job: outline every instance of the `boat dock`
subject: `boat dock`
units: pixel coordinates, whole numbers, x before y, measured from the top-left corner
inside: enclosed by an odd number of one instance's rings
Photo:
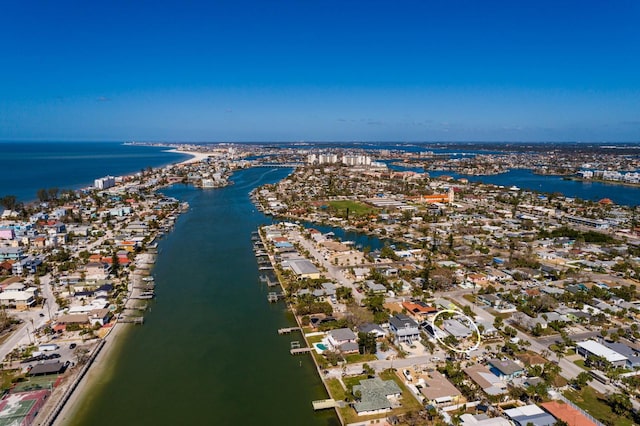
[[[294,331],[302,331],[301,327],[290,327],[288,328],[282,328],[278,329],[278,333],[279,335],[288,334]]]
[[[284,299],[284,295],[282,293],[270,292],[269,291],[267,298],[270,303],[274,303],[279,301],[280,299]]]
[[[144,323],[144,317],[140,316],[136,316],[138,317],[123,317],[118,319],[118,322],[125,323],[130,323],[143,325]]]
[[[312,401],[313,408],[315,411],[325,409],[335,408],[338,406],[337,402],[333,399],[327,399],[323,400],[320,400]]]
[[[291,355],[295,355],[312,352],[314,349],[315,348],[306,347],[304,348],[294,348],[290,349],[290,351]]]

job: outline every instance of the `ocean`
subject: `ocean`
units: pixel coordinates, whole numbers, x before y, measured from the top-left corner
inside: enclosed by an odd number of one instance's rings
[[[169,152],[167,147],[158,147],[126,145],[121,142],[0,142],[0,196],[15,195],[19,201],[26,202],[37,200],[37,191],[42,188],[77,189],[93,185],[94,179],[109,175],[116,176],[132,174],[148,167],[159,167],[189,159],[188,155]]]

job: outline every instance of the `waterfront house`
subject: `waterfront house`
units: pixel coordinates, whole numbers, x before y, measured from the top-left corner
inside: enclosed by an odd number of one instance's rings
[[[396,341],[410,344],[414,341],[420,341],[420,335],[419,326],[417,322],[411,318],[403,314],[397,314],[390,318],[389,321],[390,329]]]
[[[372,415],[385,413],[390,411],[395,405],[399,405],[398,399],[400,398],[402,392],[399,386],[392,380],[383,380],[378,377],[361,380],[358,385],[353,386],[353,394],[359,397],[359,401],[355,402],[354,407],[358,415]]]
[[[358,347],[356,334],[351,330],[347,328],[338,329],[332,330],[327,333],[328,337],[327,340],[333,350],[339,351],[345,353],[357,353],[359,349]]]
[[[41,376],[53,374],[59,374],[63,372],[65,368],[63,363],[59,361],[55,361],[53,362],[43,363],[39,363],[30,368],[27,374],[30,376]]]
[[[106,279],[109,274],[111,270],[111,266],[109,264],[100,262],[89,262],[85,267],[85,274],[87,280],[101,280]]]
[[[320,279],[320,272],[312,262],[306,259],[294,259],[283,262],[283,267],[287,267],[291,269],[299,281],[306,278],[313,279]]]
[[[52,328],[57,332],[65,331],[67,326],[72,325],[77,325],[81,327],[85,327],[89,325],[89,319],[87,314],[68,314],[60,316],[56,321],[56,325]]]
[[[100,324],[98,325],[103,326],[109,322],[112,316],[112,312],[108,309],[96,309],[89,312],[88,318],[91,325]]]

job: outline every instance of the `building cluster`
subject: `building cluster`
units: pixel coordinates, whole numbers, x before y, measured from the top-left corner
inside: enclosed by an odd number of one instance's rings
[[[632,172],[622,173],[618,171],[600,170],[581,170],[576,173],[584,179],[603,180],[621,182],[633,184],[640,184],[640,172]]]
[[[365,361],[376,370],[376,377],[351,388],[352,407],[340,412],[349,419],[393,418],[394,413],[407,413],[407,398],[418,400],[423,407],[434,407],[443,418],[466,424],[547,424],[590,415],[564,400],[566,391],[576,384],[575,363],[566,359],[568,351],[574,351],[585,367],[589,385],[602,392],[637,395],[640,390],[633,379],[640,350],[638,327],[640,302],[636,289],[640,276],[640,234],[631,209],[605,202],[596,203],[508,188],[449,179],[432,179],[421,173],[365,170],[357,171],[335,164],[302,166],[284,181],[258,189],[252,197],[262,210],[288,222],[263,229],[265,244],[261,249],[272,256],[278,274],[321,368],[331,371],[334,365],[356,366]],[[377,247],[364,247],[353,241],[343,241],[328,230],[358,231],[379,242]],[[392,378],[381,371],[400,358]],[[318,228],[304,228],[296,224],[303,221],[316,223]],[[459,414],[461,407],[483,407]],[[503,404],[513,405],[512,409],[500,410]]]
[[[5,372],[25,378],[27,384],[35,376],[51,379],[50,390],[61,392],[78,378],[79,368],[100,345],[101,340],[117,322],[143,323],[143,318],[137,309],[154,295],[152,277],[147,276],[155,258],[156,238],[171,229],[177,217],[188,205],[158,192],[163,186],[177,182],[190,182],[197,184],[207,178],[215,179],[217,187],[224,185],[230,169],[237,167],[227,152],[203,160],[139,172],[134,175],[96,179],[93,187],[71,192],[45,202],[36,202],[21,206],[19,211],[4,210],[0,219],[0,304],[4,315],[0,327],[9,328],[14,323],[22,324],[15,329],[17,346],[13,347],[3,346],[0,355],[3,359]],[[12,410],[23,401],[36,401],[34,410],[21,412],[19,421],[31,423],[36,413],[48,411],[41,406],[49,400],[50,389],[40,396],[15,387],[0,401],[0,421],[8,416],[15,420]],[[70,378],[62,382],[56,379],[60,373]],[[62,390],[55,388],[61,382]]]

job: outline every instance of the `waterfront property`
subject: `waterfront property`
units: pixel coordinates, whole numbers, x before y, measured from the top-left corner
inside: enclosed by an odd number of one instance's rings
[[[353,393],[359,400],[353,405],[358,415],[367,415],[382,414],[391,411],[392,408],[399,405],[399,399],[402,392],[398,385],[392,380],[383,380],[378,377],[374,378],[361,380],[358,385],[353,386]]]

